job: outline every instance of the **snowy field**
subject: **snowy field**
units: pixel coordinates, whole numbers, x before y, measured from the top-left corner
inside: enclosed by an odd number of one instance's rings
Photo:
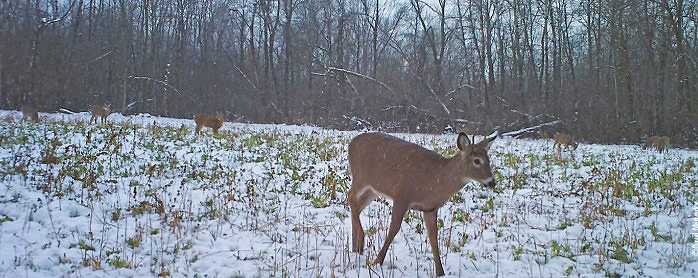
[[[109,119],[113,125],[88,125],[89,113],[69,115],[40,113],[44,124],[19,124],[20,112],[0,110],[0,277],[131,277],[144,276],[207,277],[425,277],[435,276],[431,251],[424,231],[420,213],[409,212],[382,266],[371,264],[384,240],[389,225],[391,200],[379,199],[364,210],[361,218],[367,231],[365,254],[351,253],[351,218],[345,199],[350,183],[346,151],[349,140],[359,133],[300,126],[225,123],[218,136],[207,130],[195,137],[193,120],[112,114]],[[470,182],[439,210],[439,242],[446,276],[475,277],[596,277],[600,276],[671,277],[698,277],[698,263],[692,253],[695,241],[692,232],[698,173],[698,151],[674,149],[661,153],[634,145],[580,145],[573,155],[568,152],[557,158],[550,141],[504,138],[495,141],[490,151],[497,181],[496,192]],[[395,134],[448,156],[455,153],[455,135]]]

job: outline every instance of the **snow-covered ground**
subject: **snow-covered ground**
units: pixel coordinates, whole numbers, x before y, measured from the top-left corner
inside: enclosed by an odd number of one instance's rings
[[[193,120],[111,114],[112,126],[88,125],[89,113],[69,115],[40,113],[44,124],[18,124],[21,114],[16,111],[0,111],[0,258],[0,277],[187,276],[210,277],[422,277],[435,275],[431,251],[422,227],[421,213],[409,212],[382,266],[371,264],[384,240],[389,223],[391,201],[379,199],[364,210],[361,218],[367,231],[365,254],[351,253],[351,222],[345,198],[350,182],[346,152],[348,141],[359,132],[346,132],[303,126],[269,125],[226,123],[217,136],[208,129],[198,136],[193,134]],[[495,141],[490,152],[497,179],[496,193],[470,182],[439,210],[439,241],[446,276],[475,277],[539,277],[623,275],[627,276],[698,277],[692,232],[698,173],[698,152],[673,148],[662,154],[633,145],[581,145],[572,155],[568,152],[557,158],[550,141],[501,138]],[[395,134],[401,137],[448,155],[455,153],[455,135]]]

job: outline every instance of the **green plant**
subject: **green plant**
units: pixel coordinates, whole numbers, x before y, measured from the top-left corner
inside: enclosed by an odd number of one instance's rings
[[[522,246],[520,246],[516,247],[512,246],[513,254],[513,258],[514,260],[518,260],[520,259],[520,255],[522,254],[524,250]]]
[[[79,249],[89,251],[96,251],[95,247],[91,245],[88,245],[84,240],[80,240],[79,243]]]
[[[140,247],[140,246],[142,239],[143,239],[141,234],[139,233],[134,236],[127,239],[126,242],[129,247],[133,249]]]
[[[115,269],[122,268],[132,268],[131,264],[127,261],[126,260],[119,257],[114,257],[116,258],[112,258],[108,259],[108,262],[111,267]]]
[[[615,243],[614,245],[614,249],[612,254],[610,257],[623,263],[630,263],[630,259],[628,253],[623,247],[621,243]]]
[[[3,216],[5,217],[0,218],[0,224],[4,223],[5,222],[15,221],[14,220],[14,219],[8,216]]]

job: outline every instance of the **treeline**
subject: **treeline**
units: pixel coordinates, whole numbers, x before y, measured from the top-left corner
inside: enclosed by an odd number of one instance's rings
[[[557,120],[561,123],[547,128],[570,133],[587,142],[636,142],[648,135],[670,135],[674,144],[698,146],[697,72],[698,12],[693,0],[628,1],[624,0],[583,1],[575,0],[401,0],[8,0],[0,1],[0,108],[17,109],[24,104],[34,105],[41,111],[55,111],[59,108],[85,112],[89,104],[111,103],[114,109],[126,114],[142,113],[188,118],[195,113],[225,111],[229,121],[304,123],[343,128],[370,126],[402,131],[440,132],[445,126],[487,133],[494,129],[509,131]]]

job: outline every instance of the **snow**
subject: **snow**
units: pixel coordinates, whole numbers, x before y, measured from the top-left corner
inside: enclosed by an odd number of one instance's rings
[[[194,120],[163,118],[144,114],[132,116],[110,115],[112,126],[88,125],[89,113],[62,114],[40,113],[43,124],[19,123],[22,114],[16,111],[0,111],[0,129],[0,273],[7,277],[85,277],[124,276],[289,277],[335,276],[342,277],[434,277],[434,262],[421,219],[421,213],[409,211],[382,265],[370,265],[382,245],[389,225],[391,200],[379,199],[364,210],[361,216],[366,234],[366,251],[361,255],[351,252],[351,218],[344,194],[351,185],[346,157],[347,142],[360,132],[331,130],[307,126],[225,123],[218,136],[206,128],[199,136],[193,135]],[[556,155],[552,141],[505,138],[495,140],[489,152],[497,182],[496,193],[470,182],[439,210],[439,244],[447,277],[521,277],[600,276],[618,274],[625,276],[695,277],[698,263],[692,253],[697,173],[698,151],[672,148],[663,153],[633,145],[601,145],[581,144],[577,150]],[[456,135],[394,134],[425,147],[450,154],[455,152]],[[59,164],[41,163],[52,152]]]

